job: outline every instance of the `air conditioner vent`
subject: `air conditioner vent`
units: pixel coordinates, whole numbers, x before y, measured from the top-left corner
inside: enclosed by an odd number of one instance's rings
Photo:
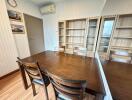
[[[42,14],[46,14],[55,13],[55,4],[51,4],[44,6],[40,8],[41,15]]]

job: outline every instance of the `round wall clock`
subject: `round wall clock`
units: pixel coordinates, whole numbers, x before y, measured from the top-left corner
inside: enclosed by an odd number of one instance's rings
[[[17,4],[16,0],[7,0],[8,4],[12,7],[16,7],[17,5]]]

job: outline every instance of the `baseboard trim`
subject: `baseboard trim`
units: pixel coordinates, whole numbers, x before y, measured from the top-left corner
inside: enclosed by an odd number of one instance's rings
[[[11,75],[19,71],[19,69],[17,69],[7,74],[0,77],[0,81],[1,80],[9,76],[10,75]]]

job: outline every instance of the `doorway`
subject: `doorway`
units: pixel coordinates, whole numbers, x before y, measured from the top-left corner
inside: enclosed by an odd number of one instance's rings
[[[44,34],[43,27],[43,20],[39,18],[35,17],[25,14],[24,15],[24,16],[26,27],[28,39],[30,51],[31,55],[33,55],[44,51],[44,35],[43,32]]]

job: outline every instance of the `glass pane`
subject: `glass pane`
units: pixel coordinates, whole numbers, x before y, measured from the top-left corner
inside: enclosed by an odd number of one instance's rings
[[[104,20],[103,30],[101,34],[101,38],[99,48],[99,52],[107,52],[109,44],[110,39],[112,32],[113,25],[114,23],[114,19],[108,19]]]
[[[103,36],[109,36],[109,38],[112,32],[112,29],[114,21],[112,20],[108,21],[110,20],[106,20],[104,23],[103,34]]]

